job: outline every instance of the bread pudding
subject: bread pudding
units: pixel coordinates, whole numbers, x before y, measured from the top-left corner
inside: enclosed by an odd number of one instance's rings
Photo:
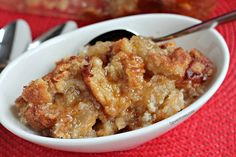
[[[43,135],[56,138],[79,138],[105,136],[133,130],[147,126],[162,120],[171,116],[185,108],[202,95],[215,70],[212,62],[198,50],[194,49],[187,51],[172,42],[164,43],[155,43],[147,38],[137,36],[133,36],[130,40],[125,38],[114,42],[97,42],[95,45],[86,47],[83,53],[76,56],[71,56],[57,62],[55,68],[50,72],[41,78],[33,81],[29,85],[25,86],[21,95],[16,99],[15,104],[21,121]]]

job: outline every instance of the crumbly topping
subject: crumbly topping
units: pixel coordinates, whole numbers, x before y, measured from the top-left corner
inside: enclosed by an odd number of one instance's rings
[[[188,52],[172,43],[158,44],[146,38],[135,36],[129,40],[125,38],[115,42],[99,42],[93,46],[86,47],[86,52],[79,55],[63,59],[56,63],[56,67],[49,73],[40,79],[34,80],[27,86],[25,86],[21,96],[15,102],[21,120],[35,130],[40,131],[43,135],[58,138],[75,138],[92,137],[109,135],[140,128],[154,123],[169,117],[183,109],[199,97],[204,91],[206,84],[213,75],[214,69],[212,62],[200,52],[195,49]]]

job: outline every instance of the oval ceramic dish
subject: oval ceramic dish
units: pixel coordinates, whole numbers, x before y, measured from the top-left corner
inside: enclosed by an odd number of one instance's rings
[[[201,51],[213,61],[217,68],[217,71],[206,92],[192,104],[178,113],[166,119],[152,125],[136,130],[114,135],[102,137],[78,139],[60,139],[45,137],[41,136],[24,125],[19,120],[14,114],[13,109],[14,101],[21,93],[24,85],[27,85],[31,80],[42,77],[45,74],[52,70],[55,62],[67,56],[78,53],[79,51],[85,44],[98,35],[111,30],[120,29],[126,29],[134,31],[143,36],[161,36],[171,33],[200,22],[198,20],[184,16],[168,14],[148,14],[144,15],[141,15],[126,17],[99,23],[85,27],[79,29],[51,40],[43,44],[29,53],[26,53],[8,65],[0,75],[0,102],[1,106],[0,119],[3,126],[16,135],[28,141],[47,147],[61,150],[79,152],[105,152],[131,149],[137,146],[157,137],[173,128],[188,118],[210,99],[219,87],[223,81],[227,72],[229,63],[229,54],[227,46],[222,36],[215,30],[211,29],[186,36],[176,39],[177,45],[182,47],[188,50],[195,47]]]

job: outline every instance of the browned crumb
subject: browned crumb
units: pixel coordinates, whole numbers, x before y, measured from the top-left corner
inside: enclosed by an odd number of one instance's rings
[[[129,40],[125,38],[115,42],[99,42],[95,45],[87,48],[87,52],[78,56],[71,56],[56,63],[56,67],[49,73],[40,79],[32,81],[29,85],[25,87],[22,94],[15,102],[21,121],[30,126],[35,130],[40,131],[43,135],[58,138],[73,138],[92,137],[110,135],[126,131],[137,129],[154,123],[169,117],[183,109],[196,99],[202,94],[207,83],[214,74],[214,67],[211,61],[196,49],[191,50],[189,53],[182,48],[178,47],[173,43],[157,44],[146,38],[134,36]]]

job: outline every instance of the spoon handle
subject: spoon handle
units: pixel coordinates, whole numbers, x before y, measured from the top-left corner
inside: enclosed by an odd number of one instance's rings
[[[235,20],[236,20],[236,10],[233,11],[228,13],[227,13],[217,17],[211,19],[200,23],[187,28],[182,30],[166,36],[158,38],[155,38],[152,40],[156,42],[168,40],[179,37],[185,35],[202,30],[210,28],[213,28],[221,24],[227,23],[232,21]]]
[[[68,21],[62,24],[52,28],[48,31],[45,33],[44,33],[38,37],[33,41],[29,45],[27,49],[28,50],[30,50],[38,46],[42,43],[50,39],[60,35],[71,31],[77,29],[77,24],[73,21]]]

